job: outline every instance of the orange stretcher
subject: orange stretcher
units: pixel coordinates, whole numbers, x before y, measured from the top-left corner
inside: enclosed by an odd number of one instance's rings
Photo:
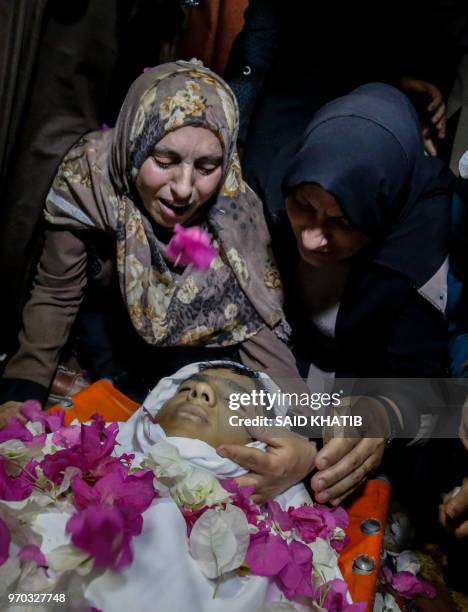
[[[358,497],[346,508],[349,514],[350,522],[347,532],[351,542],[340,555],[340,568],[347,583],[354,602],[368,601],[368,611],[372,612],[380,563],[380,557],[390,496],[390,486],[385,480],[369,480],[364,486],[362,495]],[[75,419],[82,421],[89,420],[92,415],[98,413],[107,421],[125,421],[138,409],[139,405],[127,397],[105,380],[100,380],[73,396],[73,406],[66,410],[65,423],[68,424]],[[375,533],[366,533],[362,530],[370,524]],[[59,406],[53,406],[50,411],[64,410]],[[364,561],[365,573],[360,565],[359,561]]]

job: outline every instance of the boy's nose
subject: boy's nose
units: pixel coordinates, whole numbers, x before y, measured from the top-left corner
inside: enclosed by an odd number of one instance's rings
[[[189,392],[188,396],[190,400],[196,400],[205,404],[211,407],[215,406],[216,400],[216,396],[214,391],[210,385],[204,382],[196,382],[191,388]]]

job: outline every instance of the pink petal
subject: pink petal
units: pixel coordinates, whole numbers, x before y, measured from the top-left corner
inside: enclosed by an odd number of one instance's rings
[[[115,508],[108,506],[101,506],[95,505],[87,508],[79,513],[72,516],[66,526],[66,532],[70,534],[72,542],[76,547],[90,554],[94,559],[97,567],[106,568],[117,570],[122,569],[130,564],[132,560],[132,554],[130,546],[130,536],[124,531],[124,521],[120,512]]]
[[[0,499],[7,501],[22,501],[31,495],[32,491],[32,485],[22,473],[19,476],[15,477],[8,475],[5,468],[5,462],[4,458],[0,456]]]
[[[180,224],[176,224],[173,236],[167,247],[166,254],[169,259],[181,265],[192,265],[197,268],[204,269],[208,269],[213,259],[217,256],[218,252],[216,248],[211,245],[209,234],[204,230],[198,227],[184,228]]]
[[[304,564],[311,565],[313,556],[312,552],[309,547],[302,543],[294,539],[289,546],[290,553],[295,563],[302,565]]]
[[[391,583],[392,587],[403,596],[407,598],[411,598],[417,595],[424,595],[429,598],[434,598],[436,595],[436,590],[433,586],[414,575],[411,572],[403,571],[393,575]]]
[[[45,557],[37,545],[24,545],[20,550],[18,554],[19,559],[24,562],[31,560],[35,561],[38,567],[47,567],[47,562]]]
[[[338,527],[342,529],[346,529],[349,525],[349,517],[347,513],[342,506],[338,506],[330,510],[329,510],[333,517],[336,523],[336,527]]]
[[[52,439],[53,444],[66,448],[69,448],[78,444],[79,444],[81,435],[81,426],[62,426],[57,429],[53,434]]]
[[[283,510],[278,502],[272,500],[267,503],[267,511],[272,520],[279,525],[280,529],[284,531],[288,531],[293,529],[294,523],[289,514],[289,513]]]
[[[42,423],[44,419],[44,415],[41,404],[36,400],[28,400],[23,403],[20,410],[21,414],[27,419],[31,421],[38,421]]]
[[[12,416],[7,419],[7,424],[4,428],[0,430],[0,443],[15,439],[19,440],[25,443],[32,442],[34,437],[33,435],[20,420]]]
[[[9,557],[9,548],[11,540],[10,532],[5,522],[0,518],[0,567],[6,562]]]
[[[246,562],[253,574],[264,576],[274,576],[278,574],[288,562],[289,558],[289,554],[287,546],[284,540],[279,536],[267,534],[256,534],[251,539],[250,545],[246,555]]]

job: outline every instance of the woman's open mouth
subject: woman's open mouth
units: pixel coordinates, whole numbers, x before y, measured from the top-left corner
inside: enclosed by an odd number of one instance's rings
[[[191,203],[185,204],[175,204],[166,200],[162,198],[158,198],[159,200],[161,211],[165,217],[172,219],[176,219],[185,215],[192,205]]]

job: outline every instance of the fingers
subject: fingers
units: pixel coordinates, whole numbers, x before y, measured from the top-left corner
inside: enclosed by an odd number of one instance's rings
[[[457,538],[461,538],[468,537],[468,479],[465,479],[462,486],[455,495],[449,494],[444,497],[444,503],[439,506],[439,520],[442,526],[450,532]]]
[[[350,452],[350,450],[360,442],[360,438],[335,438],[329,441],[317,454],[316,459],[316,467],[320,470],[326,469],[328,467],[334,465]]]
[[[428,112],[431,113],[440,107],[444,105],[443,98],[441,93],[433,84],[427,83],[425,88],[425,92],[433,99],[430,103],[427,108]]]
[[[446,133],[445,116],[436,124],[437,135],[439,140],[445,139]]]
[[[367,478],[362,479],[359,483],[352,487],[341,496],[337,498],[331,500],[330,502],[333,506],[337,506],[341,504],[344,499],[350,495],[360,487],[364,484],[367,479]]]
[[[459,525],[454,531],[454,534],[456,538],[461,538],[468,537],[468,520]]]
[[[434,142],[432,138],[429,134],[429,130],[426,128],[422,130],[422,132],[424,147],[425,151],[431,156],[435,157],[437,154],[437,150]]]
[[[269,446],[275,447],[279,447],[283,445],[285,439],[293,438],[296,439],[298,438],[305,439],[304,437],[292,432],[287,428],[271,426],[264,427],[258,426],[248,426],[246,429],[251,438],[265,443]]]
[[[259,481],[259,477],[252,474],[246,474],[248,475],[238,477],[235,479],[239,487],[249,487],[254,486],[257,488]]]
[[[342,499],[358,486],[367,476],[369,472],[379,464],[383,453],[384,443],[383,439],[376,439],[368,438],[362,440],[341,459],[329,469],[323,470],[314,475],[311,481],[312,488],[317,492],[316,499],[321,503],[340,498]]]
[[[259,474],[270,470],[270,458],[268,454],[258,449],[239,445],[223,445],[217,449],[217,453],[222,457],[228,458],[251,472]]]
[[[447,517],[452,520],[456,520],[461,518],[465,515],[468,519],[468,485],[465,484],[459,491],[456,495],[451,497],[445,504],[445,510]]]
[[[340,480],[333,486],[329,486],[326,490],[316,494],[316,500],[321,503],[325,503],[329,501],[336,504],[343,499],[364,482],[369,472],[375,467],[376,463],[373,456],[372,456],[367,459],[358,467],[352,471],[345,477]]]
[[[431,120],[433,124],[437,124],[443,120],[445,115],[445,112],[446,108],[444,103],[442,102],[440,106],[438,107],[437,108],[434,114],[431,118]]]
[[[439,521],[442,527],[445,529],[447,528],[447,517],[445,511],[445,505],[440,503],[439,508]]]

